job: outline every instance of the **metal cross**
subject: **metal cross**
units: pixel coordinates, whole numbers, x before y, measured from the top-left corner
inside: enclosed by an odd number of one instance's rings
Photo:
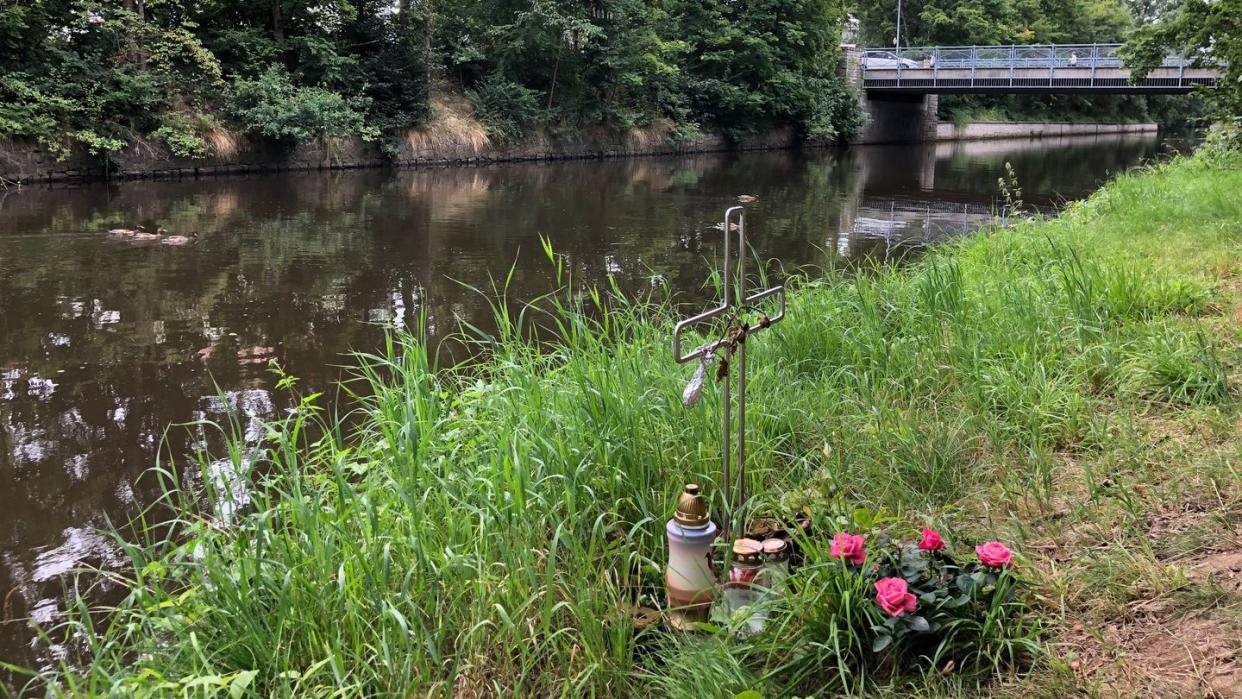
[[[722,349],[735,348],[738,379],[736,453],[737,463],[737,485],[733,488],[730,478],[731,453],[735,450],[731,438],[733,414],[730,392],[732,380],[731,373],[726,363],[722,379],[722,471],[726,508],[724,520],[728,529],[733,514],[740,511],[745,502],[745,413],[746,391],[746,337],[784,319],[786,304],[783,284],[750,294],[746,290],[745,262],[747,254],[744,207],[736,206],[726,210],[723,223],[724,245],[723,299],[719,305],[676,323],[673,336],[673,353],[678,363],[686,363],[696,359],[706,362],[705,357]],[[774,317],[764,319],[753,325],[746,324],[744,332],[732,327],[721,339],[701,345],[683,355],[681,347],[682,335],[688,329],[727,314],[741,316],[742,312],[771,297],[779,298],[779,311]],[[730,238],[734,229],[737,233],[736,253],[731,249]],[[736,336],[741,333],[741,342]]]

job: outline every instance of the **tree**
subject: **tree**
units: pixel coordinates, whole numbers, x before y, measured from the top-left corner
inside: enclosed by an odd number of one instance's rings
[[[1123,49],[1122,57],[1132,69],[1132,79],[1141,80],[1170,53],[1193,57],[1197,65],[1215,66],[1222,72],[1216,88],[1206,92],[1218,119],[1236,121],[1242,118],[1242,0],[1184,0],[1181,4],[1160,21],[1140,28],[1131,35]]]

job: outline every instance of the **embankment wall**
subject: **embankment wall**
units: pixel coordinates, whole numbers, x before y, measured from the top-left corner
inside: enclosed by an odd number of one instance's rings
[[[64,159],[39,144],[27,141],[0,141],[0,181],[21,182],[80,181],[103,179],[171,178],[267,172],[359,168],[389,166],[406,167],[483,164],[488,162],[587,159],[738,150],[764,150],[795,147],[799,142],[792,128],[772,129],[740,143],[732,143],[720,134],[706,133],[690,138],[675,138],[669,126],[648,129],[627,131],[592,131],[568,138],[538,135],[516,145],[498,145],[477,136],[447,136],[412,132],[400,143],[395,156],[385,156],[378,144],[365,142],[358,138],[327,139],[294,145],[284,145],[258,139],[235,138],[208,157],[193,159],[174,156],[161,141],[145,140],[129,146],[106,159],[76,148]]]
[[[1120,123],[1019,122],[989,122],[982,121],[963,124],[944,122],[938,123],[935,130],[935,140],[940,141],[1059,137],[1127,133],[1148,133],[1158,131],[1158,125],[1153,123],[1124,124]]]

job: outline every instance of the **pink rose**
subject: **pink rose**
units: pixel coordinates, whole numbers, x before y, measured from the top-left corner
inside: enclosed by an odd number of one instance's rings
[[[939,533],[931,529],[922,528],[922,538],[918,545],[919,549],[930,551],[937,551],[945,548],[945,545]]]
[[[985,565],[990,567],[997,568],[1012,566],[1013,554],[1005,545],[997,541],[991,541],[976,547],[976,552],[980,561]]]
[[[861,535],[853,535],[844,532],[835,534],[830,547],[830,556],[848,561],[852,564],[860,566],[865,562],[864,537]]]
[[[883,610],[890,615],[896,617],[908,612],[914,612],[917,607],[916,596],[908,592],[907,582],[903,578],[890,577],[878,580],[875,584],[877,592],[876,601]]]

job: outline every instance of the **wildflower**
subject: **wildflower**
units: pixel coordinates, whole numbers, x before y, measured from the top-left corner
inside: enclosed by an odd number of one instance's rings
[[[918,548],[927,551],[937,551],[945,548],[945,545],[939,533],[931,529],[922,528],[922,539],[918,544]]]
[[[875,587],[877,591],[876,601],[883,610],[890,615],[896,617],[908,612],[914,612],[917,607],[916,596],[908,591],[908,584],[903,578],[889,577],[876,581]]]
[[[842,532],[836,534],[831,542],[830,553],[832,557],[845,560],[854,565],[861,566],[865,560],[864,537],[860,535],[853,535]]]
[[[992,568],[1001,568],[1011,566],[1013,561],[1013,552],[1003,544],[997,541],[990,541],[976,547],[976,552],[981,563]]]

